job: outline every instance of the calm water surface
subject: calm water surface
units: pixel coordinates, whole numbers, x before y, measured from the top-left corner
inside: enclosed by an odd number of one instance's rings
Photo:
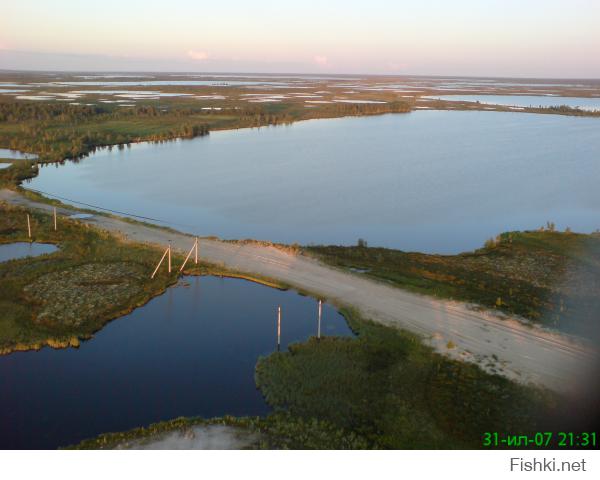
[[[547,95],[481,95],[476,94],[472,95],[451,95],[430,97],[433,98],[450,101],[459,101],[478,102],[488,104],[527,107],[545,107],[566,105],[575,108],[577,107],[584,110],[600,110],[600,98],[570,97],[563,97]]]
[[[0,158],[19,159],[33,159],[37,158],[37,155],[29,153],[8,149],[0,148]]]
[[[212,277],[184,277],[180,284],[131,313],[109,324],[78,349],[55,350],[47,348],[37,352],[18,352],[0,357],[0,448],[54,448],[67,445],[104,432],[118,431],[180,416],[264,415],[270,410],[254,384],[254,369],[259,356],[271,354],[276,348],[276,307],[282,306],[282,349],[292,342],[302,341],[317,333],[316,301],[292,291],[280,291],[243,280]],[[330,305],[323,305],[322,335],[352,335],[343,317]]]
[[[28,257],[31,257],[51,253],[58,250],[57,246],[50,244],[31,242],[15,242],[13,243],[0,245],[0,262]]]
[[[575,231],[592,231],[600,227],[600,119],[549,115],[485,112],[421,111],[408,114],[307,121],[288,126],[215,132],[204,138],[160,144],[139,144],[123,150],[103,150],[82,161],[44,167],[29,185],[33,188],[83,202],[171,222],[175,228],[202,235],[215,235],[225,238],[256,238],[288,243],[356,244],[359,237],[373,245],[428,252],[453,253],[481,247],[485,240],[507,230],[535,229],[551,220],[561,229],[569,226]]]

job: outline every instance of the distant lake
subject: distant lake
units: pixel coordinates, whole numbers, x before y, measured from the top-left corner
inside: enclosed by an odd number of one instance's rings
[[[508,230],[536,229],[552,220],[561,229],[589,232],[600,228],[600,119],[510,112],[452,111],[421,111],[405,114],[307,121],[285,126],[215,132],[206,137],[160,144],[142,143],[123,149],[102,150],[80,161],[42,167],[38,176],[25,186],[103,207],[172,222],[175,228],[201,235],[215,235],[225,238],[255,238],[287,243],[356,244],[358,238],[365,238],[369,244],[415,251],[453,253],[481,247],[486,239]]]
[[[600,110],[600,98],[570,97],[564,97],[549,95],[475,95],[454,95],[430,96],[424,98],[432,98],[449,101],[455,101],[478,102],[488,104],[524,107],[545,107],[566,105],[570,107],[577,108],[584,110]]]
[[[33,159],[37,158],[37,155],[29,153],[8,149],[0,148],[0,158],[19,159]]]
[[[317,333],[317,302],[292,291],[281,291],[243,280],[212,277],[183,277],[179,284],[131,313],[112,322],[78,348],[56,350],[49,348],[0,356],[0,449],[51,448],[68,445],[105,432],[120,431],[182,416],[201,416],[208,418],[225,415],[246,416],[264,415],[270,410],[254,382],[255,365],[260,355],[266,356],[276,350],[276,308],[282,307],[281,337],[283,350],[291,343],[305,340]],[[331,306],[323,304],[322,335],[353,336],[344,318]]]

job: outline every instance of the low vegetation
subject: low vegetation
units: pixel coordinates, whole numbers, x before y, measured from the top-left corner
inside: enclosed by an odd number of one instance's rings
[[[177,138],[191,138],[208,134],[208,125],[204,118],[199,118],[194,110],[188,109],[163,110],[151,105],[141,105],[137,107],[119,109],[101,106],[75,106],[53,103],[33,104],[18,102],[0,103],[0,145],[8,148],[38,154],[41,162],[52,162],[61,161],[67,158],[78,158],[91,152],[98,146],[123,145],[142,140],[161,141]]]
[[[58,231],[54,232],[52,216],[42,213],[29,211],[34,241],[59,245],[59,250],[52,254],[9,261],[0,263],[0,302],[3,314],[0,320],[0,353],[38,348],[48,344],[54,346],[78,345],[80,339],[87,338],[110,320],[131,310],[162,291],[176,279],[160,274],[151,282],[148,274],[156,260],[156,252],[153,248],[119,242],[114,237],[71,220],[60,218]],[[0,209],[0,243],[27,241],[26,211],[4,205]]]
[[[16,160],[0,158],[0,163],[10,163],[11,167],[0,169],[0,188],[14,186],[26,179],[36,175],[38,171],[34,161],[28,160]]]
[[[366,248],[364,240],[357,247],[331,246],[317,246],[305,247],[304,251],[334,266],[361,271],[363,275],[381,280],[412,291],[470,302],[511,314],[516,314],[543,325],[588,337],[599,333],[597,313],[600,309],[600,234],[579,234],[555,231],[550,225],[537,231],[505,233],[487,242],[484,247],[473,252],[456,255],[432,255],[381,248]]]
[[[256,371],[257,384],[275,410],[307,421],[326,418],[333,428],[352,433],[371,448],[409,449],[414,448],[480,448],[483,433],[487,431],[504,431],[529,433],[556,426],[557,398],[548,392],[516,384],[500,376],[487,374],[474,365],[454,361],[435,353],[421,343],[419,338],[409,333],[364,320],[351,311],[343,311],[350,325],[358,335],[356,339],[328,337],[294,345],[286,353],[275,353],[259,361]],[[337,448],[341,445],[333,443],[329,448]]]
[[[198,417],[182,417],[168,421],[161,422],[123,432],[106,433],[66,448],[73,449],[104,449],[127,448],[145,440],[156,441],[164,435],[179,432],[185,435],[194,427],[199,426],[220,425],[234,427],[256,435],[257,439],[249,448],[254,449],[328,449],[332,448],[347,449],[363,449],[369,446],[363,439],[351,432],[341,430],[325,420],[307,420],[284,413],[278,413],[263,417],[234,417],[228,416],[211,419],[205,419]]]

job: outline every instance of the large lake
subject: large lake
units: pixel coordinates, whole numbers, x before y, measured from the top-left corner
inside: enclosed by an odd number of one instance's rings
[[[105,432],[120,431],[182,416],[202,416],[207,418],[229,414],[239,416],[265,414],[270,410],[254,383],[255,366],[259,355],[267,355],[276,350],[276,307],[282,307],[281,345],[284,350],[289,343],[306,340],[317,333],[317,305],[315,300],[292,291],[281,291],[243,280],[212,277],[184,277],[179,284],[130,314],[112,322],[77,349],[54,350],[49,348],[36,352],[18,352],[0,357],[0,449],[51,448],[68,445]],[[331,306],[323,304],[322,335],[353,335],[343,317]]]
[[[551,220],[561,229],[589,232],[600,228],[600,119],[519,113],[448,111],[421,111],[408,114],[306,121],[287,126],[215,132],[204,138],[158,144],[143,143],[121,150],[102,150],[81,161],[43,167],[28,186],[45,192],[107,208],[172,222],[174,227],[200,235],[215,235],[225,238],[255,238],[287,243],[355,244],[360,237],[373,245],[428,252],[453,253],[481,247],[485,240],[507,230],[535,229]]]

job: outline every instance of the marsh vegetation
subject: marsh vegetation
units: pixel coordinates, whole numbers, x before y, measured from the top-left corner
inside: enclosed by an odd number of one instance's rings
[[[227,425],[241,428],[261,438],[249,448],[340,449],[386,448],[390,449],[482,448],[482,434],[487,431],[512,431],[524,434],[560,428],[563,400],[551,392],[516,384],[502,377],[485,373],[476,366],[448,359],[423,346],[419,337],[406,332],[376,324],[363,318],[354,311],[344,309],[344,316],[357,334],[357,338],[328,337],[291,345],[287,352],[276,352],[259,360],[256,369],[256,384],[275,411],[264,417],[181,418],[124,432],[107,433],[81,443],[75,448],[126,448],[132,442],[157,439],[167,433],[179,432],[184,435],[195,425]]]
[[[517,384],[499,376],[487,374],[476,366],[452,360],[435,353],[421,343],[420,338],[410,333],[370,322],[351,310],[342,310],[349,324],[357,334],[357,339],[329,338],[318,340],[314,338],[308,342],[292,346],[289,352],[273,354],[257,363],[257,384],[270,404],[280,411],[302,419],[325,419],[338,429],[351,432],[372,448],[408,449],[413,448],[481,448],[481,434],[486,431],[504,431],[533,432],[554,424],[558,399],[551,393]],[[343,448],[341,443],[329,448]]]
[[[340,104],[324,105],[315,110],[301,109],[293,105],[247,105],[216,110],[186,103],[167,104],[160,107],[151,103],[142,104],[127,108],[111,105],[68,105],[57,103],[36,103],[0,101],[0,145],[11,149],[32,152],[39,155],[39,162],[55,162],[82,157],[102,146],[124,146],[134,142],[148,141],[158,142],[180,138],[192,138],[208,134],[213,129],[228,129],[283,124],[303,119],[390,113],[404,113],[412,110],[406,102],[397,102],[381,104]],[[0,181],[5,184],[14,183],[36,174],[30,167],[38,162],[24,162],[18,172],[0,172]]]
[[[348,269],[362,270],[366,276],[420,293],[470,302],[511,314],[516,314],[539,324],[586,337],[598,336],[597,313],[600,309],[600,234],[580,234],[554,231],[551,221],[548,226],[536,231],[504,233],[487,242],[485,246],[475,251],[456,255],[434,255],[381,248],[330,246],[305,246],[305,251],[332,265]]]
[[[177,274],[169,275],[163,267],[153,280],[150,276],[161,253],[156,247],[122,241],[115,236],[72,219],[59,217],[59,228],[54,232],[52,216],[46,213],[27,211],[21,208],[0,204],[0,243],[28,242],[26,213],[31,217],[32,241],[56,245],[61,248],[50,254],[0,262],[0,307],[2,314],[0,321],[0,354],[18,350],[38,349],[46,345],[57,347],[78,346],[81,340],[89,338],[109,321],[131,311],[162,292],[177,281]],[[186,267],[185,273],[228,275],[236,276],[240,274],[211,264],[202,262]],[[182,263],[183,257],[174,253],[172,261]],[[250,278],[257,281],[261,278]]]

